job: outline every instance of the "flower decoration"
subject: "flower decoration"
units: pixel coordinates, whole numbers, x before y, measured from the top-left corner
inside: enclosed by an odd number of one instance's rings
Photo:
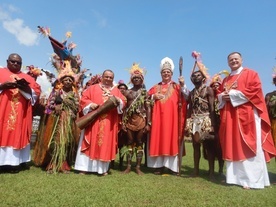
[[[206,83],[210,78],[210,77],[207,71],[208,69],[202,62],[201,57],[201,53],[197,52],[198,51],[193,51],[192,54],[192,56],[195,60],[194,66],[193,66],[191,74],[192,74],[197,71],[195,71],[196,67],[197,67],[199,71],[201,71],[205,78],[204,83]]]
[[[68,32],[67,31],[65,35],[67,38],[71,38],[72,34],[73,33],[69,31]]]
[[[198,51],[193,51],[192,53],[192,57],[196,59],[194,60],[199,60],[201,57],[201,53],[197,52]]]

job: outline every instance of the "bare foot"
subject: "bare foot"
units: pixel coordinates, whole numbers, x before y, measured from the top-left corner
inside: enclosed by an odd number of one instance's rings
[[[101,174],[101,176],[107,176],[108,174],[108,172],[104,172],[106,173]]]
[[[136,173],[139,175],[143,175],[144,174],[140,169],[140,167],[136,167]]]
[[[131,169],[130,167],[127,167],[125,171],[122,172],[122,174],[126,174],[130,173]]]
[[[47,170],[47,174],[53,174],[54,173],[53,170],[49,169],[51,170]]]

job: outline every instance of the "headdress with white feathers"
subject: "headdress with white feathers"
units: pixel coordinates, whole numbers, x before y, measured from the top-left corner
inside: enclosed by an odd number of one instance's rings
[[[172,60],[173,59],[168,58],[170,57],[166,57],[162,59],[160,65],[160,69],[161,71],[165,69],[167,69],[171,70],[172,73],[174,69],[174,64]]]

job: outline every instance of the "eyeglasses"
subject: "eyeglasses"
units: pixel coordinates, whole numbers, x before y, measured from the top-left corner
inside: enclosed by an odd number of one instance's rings
[[[14,60],[7,60],[13,64],[17,63],[19,65],[23,64],[22,63],[22,62]]]

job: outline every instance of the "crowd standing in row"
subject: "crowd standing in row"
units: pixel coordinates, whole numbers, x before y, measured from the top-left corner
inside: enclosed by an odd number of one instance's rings
[[[32,158],[36,166],[44,167],[48,173],[69,172],[72,168],[81,174],[96,173],[104,176],[108,174],[111,162],[115,160],[119,149],[126,148],[125,154],[120,153],[120,163],[122,168],[122,156],[126,155],[127,168],[123,171],[124,175],[131,171],[132,156],[136,153],[136,171],[137,175],[144,175],[140,168],[144,154],[147,167],[153,168],[156,175],[164,174],[164,170],[169,170],[170,174],[181,175],[182,158],[185,154],[185,148],[182,139],[186,134],[192,137],[194,166],[193,176],[199,176],[199,162],[201,155],[200,148],[203,144],[203,155],[208,160],[210,180],[214,178],[214,167],[215,157],[219,162],[219,172],[222,173],[224,161],[226,165],[226,183],[239,185],[246,189],[253,188],[263,188],[270,185],[266,163],[276,156],[276,149],[272,137],[271,128],[275,139],[275,124],[276,92],[266,94],[266,102],[263,94],[260,80],[256,72],[242,66],[242,55],[237,52],[230,53],[227,59],[231,72],[221,81],[217,76],[209,85],[205,84],[209,76],[204,65],[200,60],[199,53],[193,52],[195,63],[190,77],[195,89],[188,91],[182,74],[178,79],[179,84],[173,81],[174,63],[170,58],[166,57],[161,60],[160,67],[161,81],[147,91],[144,84],[145,71],[135,62],[130,69],[130,81],[134,87],[129,89],[125,84],[114,85],[114,72],[108,68],[100,75],[93,76],[84,89],[78,92],[78,75],[80,63],[70,54],[64,57],[60,54],[55,59],[59,74],[58,78],[53,84],[53,90],[48,99],[41,120]],[[32,111],[39,98],[41,90],[33,77],[21,71],[22,59],[18,54],[14,53],[9,55],[6,68],[1,69],[0,84],[0,103],[2,107],[0,111],[0,167],[7,166],[19,166],[26,167],[26,163],[30,161],[30,139],[32,131]],[[272,129],[270,123],[270,118],[272,123]]]

